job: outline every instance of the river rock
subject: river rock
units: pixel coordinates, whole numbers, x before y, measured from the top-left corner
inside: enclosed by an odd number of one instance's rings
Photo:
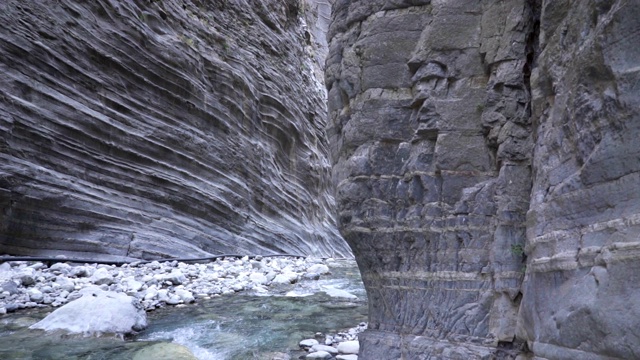
[[[54,284],[56,284],[61,290],[69,292],[73,291],[75,289],[75,285],[73,281],[65,276],[60,275],[55,278],[55,280]]]
[[[93,269],[83,266],[75,266],[77,267],[72,267],[70,270],[70,275],[74,277],[90,277],[93,273]]]
[[[60,262],[52,264],[49,268],[49,270],[53,273],[58,275],[61,274],[65,274],[65,275],[69,273],[71,267],[69,264],[61,262]]]
[[[30,300],[31,301],[37,303],[42,302],[44,298],[44,294],[39,290],[34,288],[30,288],[27,293]]]
[[[193,295],[190,291],[183,289],[176,289],[175,292],[176,296],[178,296],[185,304],[191,303],[195,301],[195,299]]]
[[[292,272],[287,272],[276,275],[275,277],[272,281],[272,283],[279,284],[291,284],[296,283],[299,277],[299,274]]]
[[[96,285],[109,285],[113,283],[114,283],[114,279],[113,275],[109,272],[107,268],[98,268],[93,274],[90,279],[91,282]]]
[[[198,358],[185,346],[175,343],[158,343],[145,347],[134,354],[133,360],[197,360]]]
[[[170,274],[165,275],[165,276],[161,278],[165,281],[169,281],[171,284],[176,285],[180,285],[186,282],[187,280],[186,276],[183,274],[181,270],[175,269],[177,270],[172,270]]]
[[[16,274],[16,279],[18,280],[20,284],[26,287],[35,284],[36,280],[36,270],[30,267],[27,267],[22,269]]]
[[[262,273],[252,273],[249,275],[249,279],[254,283],[263,285],[269,282],[268,281],[267,276]]]
[[[313,265],[307,269],[306,274],[313,275],[321,275],[328,274],[330,271],[327,265],[323,264],[315,264]]]
[[[336,360],[358,360],[358,355],[352,354],[344,354],[342,355],[338,355],[336,356]]]
[[[63,306],[54,311],[39,322],[31,326],[32,329],[41,329],[47,331],[54,331],[58,330],[72,334],[96,335],[105,334],[126,334],[144,329],[147,325],[145,312],[137,306],[135,299],[124,294],[104,291],[94,286],[81,290],[82,297]]]
[[[313,352],[324,351],[329,353],[332,355],[336,355],[340,352],[337,349],[331,346],[324,345],[320,344],[317,344],[312,346],[309,350],[309,352]]]
[[[310,348],[315,345],[317,345],[319,344],[317,340],[315,339],[305,339],[299,342],[299,346],[304,349],[306,349]]]
[[[337,347],[338,352],[342,354],[358,354],[359,352],[359,341],[355,340],[353,341],[347,341],[339,343]]]
[[[9,281],[6,281],[0,285],[0,290],[9,294],[7,295],[14,295],[20,292],[19,291],[18,289],[19,285],[16,281],[11,280],[7,280]]]
[[[328,286],[323,286],[322,289],[323,292],[332,297],[348,299],[352,299],[353,300],[357,299],[357,296],[348,292],[348,291]]]
[[[334,357],[329,352],[323,351],[315,351],[317,352],[313,352],[305,356],[305,359],[321,359],[326,360],[331,359]]]

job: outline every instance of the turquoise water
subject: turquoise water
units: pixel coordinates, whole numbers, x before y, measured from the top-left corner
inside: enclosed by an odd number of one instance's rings
[[[167,307],[148,313],[149,327],[136,336],[123,340],[112,338],[83,338],[54,335],[46,335],[40,331],[28,330],[28,326],[43,318],[51,309],[14,313],[0,317],[0,359],[131,359],[135,353],[144,347],[157,342],[174,342],[187,346],[200,360],[219,359],[263,359],[273,352],[287,352],[294,358],[303,353],[298,351],[298,342],[303,339],[313,337],[316,332],[331,333],[354,326],[366,319],[366,296],[355,263],[349,263],[337,268],[332,267],[332,274],[317,281],[304,281],[294,286],[282,288],[279,296],[260,296],[249,293],[240,293],[216,297],[209,300],[199,300],[196,304],[180,307]],[[327,288],[345,289],[359,298],[357,299],[332,298],[320,291]]]

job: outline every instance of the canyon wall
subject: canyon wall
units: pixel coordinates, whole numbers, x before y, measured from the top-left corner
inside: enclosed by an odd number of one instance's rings
[[[351,252],[336,230],[327,143],[324,132],[326,114],[324,85],[316,76],[321,51],[317,38],[324,1],[308,1],[304,6],[296,0],[158,1],[137,0],[55,1],[6,0],[0,4],[0,253],[31,255],[62,255],[108,259],[201,256],[224,253],[284,253],[350,257]]]
[[[339,228],[356,256],[369,297],[370,329],[360,337],[363,359],[478,359],[501,358],[576,359],[624,359],[640,357],[638,287],[638,216],[640,212],[640,147],[634,144],[640,125],[638,101],[640,68],[637,41],[639,32],[638,1],[424,0],[337,0],[334,6],[326,73],[329,107],[329,137],[334,167]]]

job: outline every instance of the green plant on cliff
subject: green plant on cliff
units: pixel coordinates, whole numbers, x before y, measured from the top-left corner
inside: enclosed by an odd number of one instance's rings
[[[181,41],[191,47],[194,47],[194,41],[193,39],[188,37],[184,35],[180,35],[180,37],[179,37]]]
[[[524,254],[524,249],[522,245],[520,244],[512,244],[510,249],[512,254],[516,255],[517,256],[523,256]]]

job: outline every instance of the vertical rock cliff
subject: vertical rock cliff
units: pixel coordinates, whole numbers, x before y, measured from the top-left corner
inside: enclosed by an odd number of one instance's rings
[[[287,253],[339,256],[351,254],[335,227],[327,145],[324,134],[326,110],[323,84],[315,78],[317,32],[305,31],[306,9],[317,12],[322,2],[310,1],[304,5],[296,0],[158,1],[137,0],[57,1],[29,1],[7,0],[0,3],[0,249],[1,253],[144,258],[163,256],[196,256],[214,253]],[[318,30],[321,20],[306,27]]]
[[[540,52],[531,79],[533,120],[536,124],[531,203],[527,219],[527,270],[519,319],[522,339],[527,339],[534,354],[538,357],[552,359],[640,359],[640,192],[640,27],[640,1],[544,1],[540,25]]]
[[[329,102],[329,128],[340,229],[357,258],[370,300],[370,326],[361,338],[364,359],[449,359],[514,358],[519,354],[551,359],[602,358],[632,358],[640,356],[636,297],[638,228],[640,148],[632,144],[638,133],[638,49],[631,48],[639,27],[636,1],[534,1],[530,0],[456,1],[387,1],[341,0],[334,5],[326,76]],[[625,304],[632,317],[625,319]]]

